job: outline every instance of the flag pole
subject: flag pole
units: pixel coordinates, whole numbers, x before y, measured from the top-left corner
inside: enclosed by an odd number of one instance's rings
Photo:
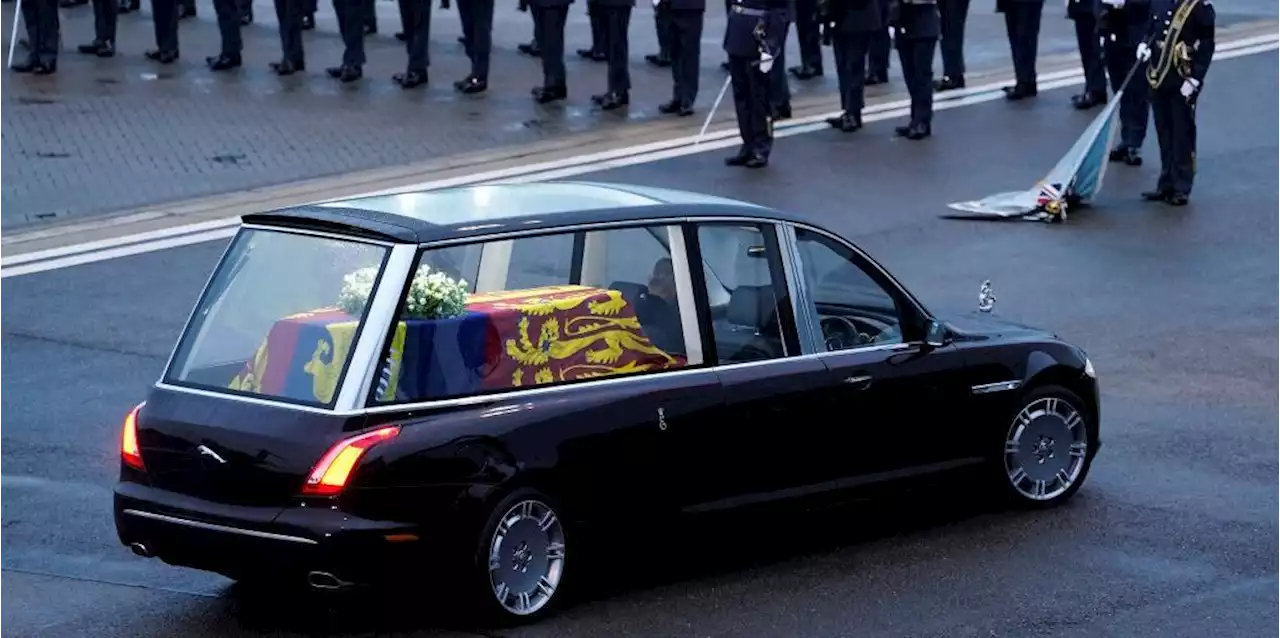
[[[15,13],[11,32],[10,45],[8,53],[8,58],[7,67],[12,68],[17,41],[18,28],[21,17],[21,7],[23,0],[16,0],[15,7]]]
[[[715,113],[723,100],[728,89],[732,81],[732,76],[727,77],[702,126],[698,136],[694,144],[696,146],[700,144],[713,118]]]

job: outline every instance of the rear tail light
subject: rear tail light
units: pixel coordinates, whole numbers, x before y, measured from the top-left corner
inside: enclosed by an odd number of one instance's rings
[[[137,417],[145,402],[134,407],[127,415],[123,423],[121,454],[123,462],[127,465],[139,470],[146,470],[141,454],[137,438]]]
[[[387,426],[340,441],[331,447],[312,469],[303,486],[302,494],[314,496],[331,496],[340,493],[346,486],[357,463],[367,450],[381,442],[397,436],[400,431],[400,426]]]

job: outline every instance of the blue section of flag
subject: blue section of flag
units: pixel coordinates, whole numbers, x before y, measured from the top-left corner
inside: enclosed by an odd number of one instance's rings
[[[462,316],[446,319],[406,321],[405,345],[397,394],[408,401],[473,393],[479,389],[485,366],[487,341],[489,332],[490,318],[482,313],[468,312]]]

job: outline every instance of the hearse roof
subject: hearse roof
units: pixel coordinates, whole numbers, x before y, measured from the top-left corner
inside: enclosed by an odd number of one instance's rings
[[[583,224],[686,217],[740,216],[800,221],[788,214],[746,202],[686,191],[634,185],[587,182],[544,182],[483,185],[424,191],[358,197],[246,215],[242,218],[245,223],[319,230],[400,243],[423,243],[510,231],[546,229]]]

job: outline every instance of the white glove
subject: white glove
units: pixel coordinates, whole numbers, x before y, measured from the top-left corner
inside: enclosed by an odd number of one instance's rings
[[[762,73],[767,74],[769,73],[773,65],[774,60],[774,56],[762,52],[759,63],[759,67]]]
[[[1147,61],[1151,55],[1150,49],[1146,43],[1142,42],[1137,46],[1136,53],[1137,59],[1141,61]]]
[[[1199,88],[1199,82],[1192,78],[1187,78],[1181,87],[1180,92],[1184,98],[1190,98]]]
[[[1111,6],[1115,8],[1120,8],[1124,6],[1127,0],[1102,0],[1103,3]]]

